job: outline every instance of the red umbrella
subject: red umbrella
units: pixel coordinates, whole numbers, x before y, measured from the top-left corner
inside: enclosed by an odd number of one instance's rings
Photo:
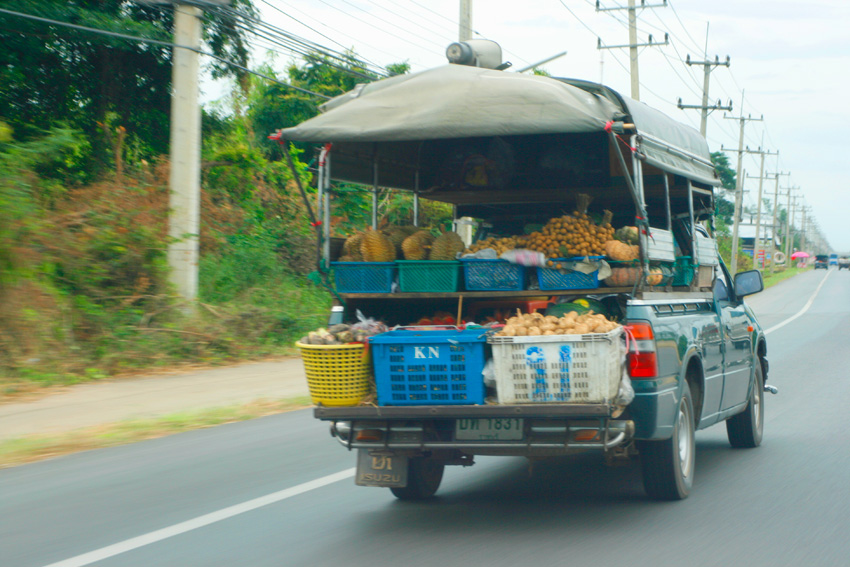
[[[805,252],[801,251],[796,251],[798,252],[794,252],[791,256],[791,259],[808,258],[809,254]]]

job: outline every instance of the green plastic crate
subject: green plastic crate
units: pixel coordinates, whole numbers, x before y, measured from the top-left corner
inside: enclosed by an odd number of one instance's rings
[[[453,292],[458,291],[461,263],[457,261],[397,261],[399,269],[399,286],[401,292]]]
[[[682,257],[677,257],[674,264],[672,286],[689,286],[693,280],[695,267],[691,261],[691,256],[684,256]]]

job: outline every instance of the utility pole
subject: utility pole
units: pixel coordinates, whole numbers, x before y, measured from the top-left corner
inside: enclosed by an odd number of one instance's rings
[[[201,116],[199,101],[199,53],[179,46],[200,50],[202,31],[202,11],[198,7],[182,4],[174,4],[174,41],[172,69],[172,101],[171,105],[169,231],[168,262],[171,269],[170,279],[177,292],[183,299],[191,301],[196,298],[198,287],[199,227],[200,213],[200,170]]]
[[[460,0],[459,32],[459,41],[462,42],[467,41],[472,39],[472,0]]]
[[[791,257],[791,250],[793,242],[793,238],[791,232],[793,225],[792,191],[798,187],[788,187],[788,196],[786,222],[786,242],[785,249],[786,261],[790,267]],[[794,196],[794,207],[796,204],[796,196]]]
[[[770,274],[775,272],[775,263],[776,246],[775,244],[777,231],[776,228],[776,221],[778,205],[778,200],[779,180],[780,176],[789,176],[791,173],[776,172],[775,175],[775,181],[776,179],[773,206],[773,214],[770,249],[771,259]]]
[[[637,14],[636,0],[628,0],[628,6],[621,6],[605,8],[601,7],[599,0],[596,1],[596,11],[611,11],[628,10],[629,28],[629,43],[625,45],[607,46],[602,45],[601,39],[598,40],[598,49],[611,49],[628,47],[630,51],[630,67],[631,89],[631,97],[636,100],[640,100],[639,89],[638,48],[643,47],[665,45],[669,44],[669,36],[666,32],[664,42],[654,42],[652,36],[649,34],[647,43],[639,44],[637,38],[637,28],[636,26]],[[647,5],[645,0],[640,0],[640,9],[650,8],[667,7],[667,0],[663,0],[662,4]]]
[[[686,56],[686,65],[702,65],[704,69],[704,81],[702,99],[702,105],[684,105],[680,97],[678,101],[678,107],[681,109],[701,109],[701,117],[700,132],[705,138],[707,129],[707,118],[709,111],[719,110],[732,111],[732,101],[730,100],[728,104],[724,106],[719,99],[716,104],[708,106],[710,74],[713,67],[721,66],[730,67],[730,58],[727,54],[725,62],[720,62],[719,58],[716,54],[714,62],[708,60],[707,50],[708,44],[708,24],[707,22],[706,45],[703,61],[691,61],[690,53]]]
[[[807,207],[803,206],[802,209],[802,221],[801,250],[805,250],[806,245],[807,217],[806,218]]]
[[[750,116],[727,117],[724,112],[724,119],[734,119],[739,120],[740,124],[739,142],[737,151],[738,157],[736,180],[735,205],[733,228],[733,238],[731,256],[731,270],[733,274],[737,272],[737,266],[739,222],[742,207],[744,178],[742,172],[744,145],[744,132],[746,121],[763,121],[763,117],[755,119]],[[741,109],[743,113],[744,94],[742,91],[742,102]],[[722,145],[720,150],[723,151]]]
[[[778,152],[771,152],[760,149],[756,151],[747,151],[753,153],[760,154],[760,169],[758,195],[755,234],[754,246],[753,253],[754,265],[758,270],[758,255],[761,250],[760,233],[760,227],[762,203],[763,183],[764,179],[770,179],[770,176],[764,176],[764,159],[766,155],[778,155]]]

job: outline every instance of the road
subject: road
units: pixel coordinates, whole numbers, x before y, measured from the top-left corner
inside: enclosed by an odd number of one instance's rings
[[[850,403],[850,348],[850,271],[807,272],[750,299],[768,334],[769,382],[780,388],[780,395],[766,397],[765,441],[759,449],[731,450],[722,425],[697,433],[696,481],[690,499],[660,504],[644,497],[638,467],[606,468],[596,453],[536,464],[531,472],[524,458],[480,458],[473,468],[449,467],[437,499],[423,503],[397,502],[387,489],[354,487],[352,477],[353,457],[328,436],[327,426],[301,411],[115,448],[94,451],[0,471],[0,560],[5,567],[61,566],[249,566],[501,565],[760,566],[834,566],[847,564],[846,528],[850,506],[850,444],[845,437],[847,408]]]

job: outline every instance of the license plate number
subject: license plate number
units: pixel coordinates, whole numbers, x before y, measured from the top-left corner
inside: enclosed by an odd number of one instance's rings
[[[408,477],[408,457],[389,454],[373,454],[365,449],[360,449],[358,453],[357,466],[355,478],[355,484],[361,486],[396,487],[406,487]]]
[[[523,438],[523,420],[516,418],[471,418],[467,419],[457,419],[455,435],[456,440],[519,440]]]

